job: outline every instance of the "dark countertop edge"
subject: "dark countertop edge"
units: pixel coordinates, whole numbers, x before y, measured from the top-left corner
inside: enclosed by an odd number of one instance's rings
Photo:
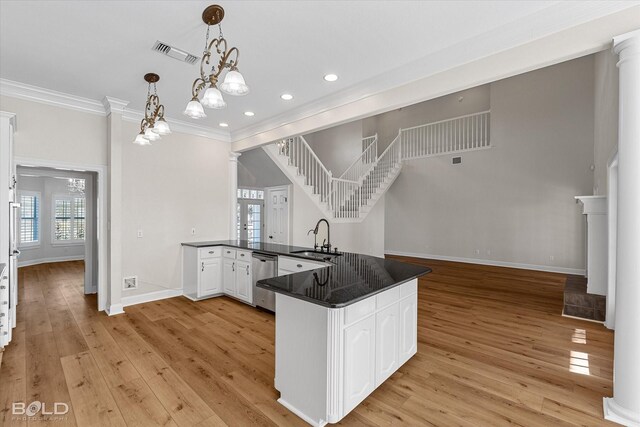
[[[303,300],[307,302],[327,308],[336,309],[343,308],[372,297],[376,295],[411,281],[431,272],[431,268],[425,267],[428,271],[408,278],[383,288],[353,299],[348,302],[340,304],[336,304],[324,303],[318,300],[297,294],[293,294],[281,290],[281,289],[272,287],[267,283],[269,279],[264,279],[256,282],[257,287],[265,289],[296,299]],[[311,271],[299,273],[294,274],[312,273],[313,269]]]

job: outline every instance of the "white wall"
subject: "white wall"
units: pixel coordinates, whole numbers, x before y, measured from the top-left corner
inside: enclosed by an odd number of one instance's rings
[[[84,259],[85,249],[85,244],[52,244],[52,204],[54,195],[74,195],[69,192],[66,179],[61,179],[49,177],[31,177],[21,176],[22,173],[34,172],[19,168],[18,175],[18,196],[23,191],[35,191],[40,193],[40,243],[36,246],[20,246],[21,254],[19,261],[19,266],[35,264],[41,262],[50,262],[76,259]],[[83,174],[77,177],[86,178]]]
[[[229,234],[229,160],[230,144],[192,135],[173,133],[147,147],[142,147],[132,144],[123,144],[123,193],[122,276],[138,275],[139,289],[122,293],[123,297],[166,289],[181,289],[181,242],[191,241],[227,239]],[[134,138],[138,131],[138,124],[125,122],[123,126],[123,133]],[[143,238],[137,238],[137,230],[143,230]],[[191,235],[191,227],[196,227],[196,235]]]
[[[385,247],[387,251],[419,254],[425,256],[452,257],[541,266],[545,268],[578,272],[584,268],[584,225],[580,209],[573,199],[575,195],[590,194],[593,184],[593,174],[590,168],[594,160],[594,58],[589,56],[492,83],[490,87],[492,149],[463,154],[461,165],[451,165],[451,155],[407,162],[397,180],[386,195]]]
[[[594,182],[593,195],[605,195],[607,191],[607,165],[612,156],[617,151],[618,130],[618,70],[616,65],[618,58],[610,49],[594,54],[594,168]]]
[[[15,138],[15,150],[14,155],[20,157],[44,159],[54,161],[95,165],[107,165],[107,153],[106,146],[107,136],[106,117],[95,114],[85,113],[5,96],[0,96],[0,110],[12,112],[17,114],[17,130]]]
[[[328,170],[332,172],[334,177],[338,177],[362,154],[362,147],[361,143],[363,136],[362,125],[362,121],[359,120],[313,133],[303,136],[309,145]]]

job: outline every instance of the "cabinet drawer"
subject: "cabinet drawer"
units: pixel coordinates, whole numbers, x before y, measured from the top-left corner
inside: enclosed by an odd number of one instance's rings
[[[236,259],[240,261],[243,261],[250,262],[251,258],[251,251],[237,250],[236,251]]]
[[[221,247],[204,247],[206,248],[202,248],[198,249],[198,255],[200,259],[216,257],[218,257],[221,255],[222,249]]]
[[[376,308],[376,303],[375,298],[368,298],[358,302],[345,307],[345,325],[350,324],[359,320],[374,312]]]
[[[283,257],[281,256],[278,258],[279,268],[290,271],[297,272],[312,270],[324,267],[326,267],[326,263],[304,260],[296,258]]]
[[[393,288],[376,295],[376,308],[379,309],[384,308],[384,307],[396,302],[400,299],[400,287],[397,286]]]
[[[403,298],[410,295],[417,293],[417,279],[415,279],[411,281],[400,286],[400,298]]]
[[[228,258],[235,259],[236,257],[236,249],[231,248],[227,247],[223,247],[222,249],[224,258]]]

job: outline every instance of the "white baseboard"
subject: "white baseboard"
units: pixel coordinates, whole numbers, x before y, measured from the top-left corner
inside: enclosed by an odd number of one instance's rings
[[[77,256],[76,254],[71,256],[65,256],[57,257],[43,258],[31,260],[18,261],[18,267],[23,267],[41,264],[48,263],[71,261],[84,260],[84,255]]]
[[[183,295],[182,289],[165,289],[157,291],[149,292],[144,294],[122,297],[121,301],[123,307],[125,307],[139,304],[149,302],[175,297]]]
[[[603,401],[604,419],[629,427],[640,427],[640,417],[638,414],[620,406],[615,402],[614,398],[604,398]]]
[[[105,310],[108,315],[112,316],[125,313],[124,312],[123,305],[121,304],[112,304],[110,307]]]
[[[585,276],[585,269],[578,269],[562,267],[527,264],[493,260],[457,257],[421,253],[417,253],[389,250],[385,250],[386,254],[419,258],[449,261],[476,264],[523,269],[568,274]]]

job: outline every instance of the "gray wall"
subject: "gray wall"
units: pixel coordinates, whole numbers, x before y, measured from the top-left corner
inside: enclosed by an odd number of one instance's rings
[[[19,259],[19,265],[35,264],[40,262],[61,261],[68,259],[84,259],[85,251],[85,244],[52,245],[52,223],[51,219],[53,194],[69,194],[66,180],[47,176],[23,176],[27,175],[37,175],[43,172],[38,169],[18,167],[18,196],[22,190],[40,192],[40,245],[30,247],[20,247],[21,255]],[[89,205],[91,201],[91,193],[87,190],[87,216],[91,215],[93,211]],[[44,172],[49,174],[58,175],[64,178],[71,174],[63,172]],[[90,224],[93,222],[87,217],[87,236],[91,236]],[[92,183],[91,176],[77,173],[77,177],[91,180],[88,184]]]
[[[267,155],[262,148],[258,148],[242,153],[238,160],[238,187],[259,188],[263,188],[290,184],[289,180],[279,168]]]
[[[593,185],[594,137],[594,57],[588,56],[493,83],[489,87],[491,113],[492,149],[463,154],[462,165],[452,165],[450,156],[423,159],[407,162],[397,180],[386,195],[385,228],[385,250],[428,256],[463,258],[541,266],[556,269],[584,269],[584,222],[573,196],[591,193]],[[434,116],[422,115],[423,122],[459,115],[461,106],[445,98],[440,99],[441,108],[433,109]],[[486,98],[485,87],[468,92],[463,101],[478,103],[477,107],[483,107]],[[379,135],[397,132],[396,121],[393,129],[378,128]]]
[[[616,64],[618,57],[609,50],[605,50],[594,55],[594,145],[594,195],[605,195],[607,191],[607,168],[608,162],[617,150],[618,128],[618,71]]]
[[[334,177],[338,177],[362,154],[362,140],[363,136],[362,121],[355,121],[331,128],[303,136],[318,157],[328,170],[332,172]]]

